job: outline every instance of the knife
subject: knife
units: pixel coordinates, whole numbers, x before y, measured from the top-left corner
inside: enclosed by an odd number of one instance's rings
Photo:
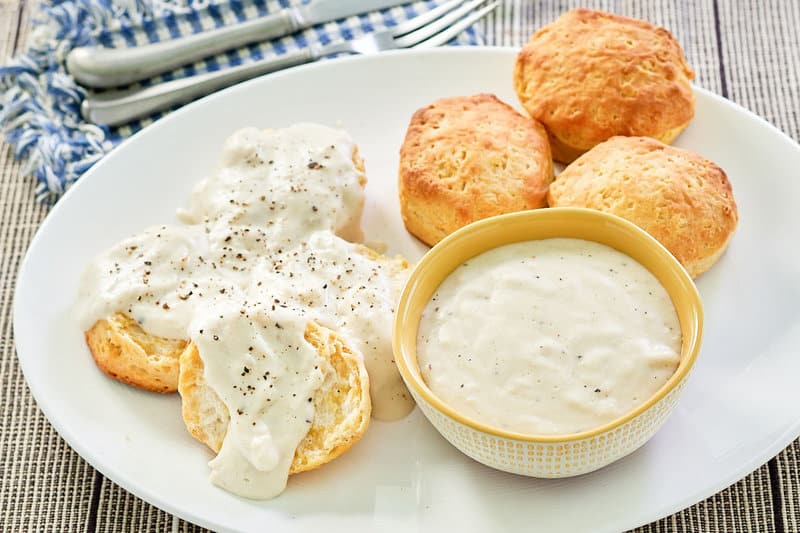
[[[237,24],[162,42],[127,48],[81,47],[73,49],[67,56],[67,70],[81,85],[94,88],[111,88],[132,83],[221,52],[255,42],[264,41],[287,35],[312,26],[358,14],[396,6],[414,0],[314,0],[309,3],[284,9],[269,15]]]

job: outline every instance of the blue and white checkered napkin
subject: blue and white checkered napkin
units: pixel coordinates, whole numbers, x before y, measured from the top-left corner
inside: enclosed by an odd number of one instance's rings
[[[23,173],[33,175],[38,180],[37,197],[40,201],[53,202],[88,169],[122,140],[158,118],[161,114],[117,128],[109,128],[88,123],[81,118],[79,108],[85,93],[66,72],[64,65],[67,53],[74,47],[97,44],[118,47],[161,41],[261,16],[298,3],[287,0],[45,0],[30,38],[28,49],[0,68],[0,130],[18,158],[24,161]],[[158,82],[203,72],[212,71],[303,47],[312,42],[324,43],[342,38],[349,39],[398,23],[435,7],[436,1],[426,0],[380,12],[361,15],[315,27],[294,35],[228,52],[166,74],[151,81]],[[471,29],[461,34],[454,44],[480,44],[480,37]]]

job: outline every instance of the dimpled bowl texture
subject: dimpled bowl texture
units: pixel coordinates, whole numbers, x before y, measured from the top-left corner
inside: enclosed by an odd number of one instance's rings
[[[673,410],[698,354],[702,335],[703,310],[699,294],[692,280],[675,258],[653,238],[633,224],[613,215],[582,208],[545,208],[502,215],[478,221],[460,229],[447,237],[428,252],[414,269],[400,299],[394,323],[393,342],[396,363],[406,384],[423,413],[434,426],[451,444],[471,458],[495,469],[522,475],[546,478],[569,477],[594,471],[631,453],[651,438]],[[611,422],[585,432],[563,435],[535,435],[507,432],[470,419],[444,403],[429,389],[421,376],[416,357],[416,342],[420,317],[427,303],[443,280],[461,263],[491,249],[516,242],[548,238],[575,238],[601,243],[625,253],[646,267],[665,287],[677,312],[682,335],[680,363],[674,375],[650,398],[634,410]]]

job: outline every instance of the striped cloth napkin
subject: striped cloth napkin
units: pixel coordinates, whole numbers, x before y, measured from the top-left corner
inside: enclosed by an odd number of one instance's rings
[[[53,203],[87,170],[121,141],[160,117],[163,113],[116,128],[110,128],[85,122],[80,115],[80,105],[86,93],[65,71],[65,57],[73,47],[99,44],[112,47],[132,46],[170,39],[261,16],[298,3],[287,0],[44,0],[29,41],[28,49],[0,68],[0,130],[13,148],[15,157],[24,161],[23,174],[34,176],[39,181],[36,194],[39,201]],[[311,42],[325,43],[340,39],[349,39],[390,26],[436,7],[436,0],[424,0],[387,10],[353,17],[311,28],[291,36],[234,50],[167,73],[142,84],[156,83],[194,74],[216,70],[304,47]],[[481,38],[473,28],[460,35],[452,44],[481,44]]]

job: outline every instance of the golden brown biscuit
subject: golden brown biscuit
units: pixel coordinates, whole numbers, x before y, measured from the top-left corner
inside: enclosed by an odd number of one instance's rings
[[[573,9],[538,31],[518,54],[514,71],[514,86],[521,103],[531,116],[544,124],[549,134],[554,159],[567,163],[595,145],[617,135],[652,137],[670,144],[689,123],[694,113],[694,96],[690,84],[695,74],[686,62],[681,46],[668,31],[644,21],[587,9]]]
[[[641,227],[662,243],[683,265],[692,277],[696,277],[712,266],[724,251],[737,225],[738,213],[731,186],[723,170],[715,164],[694,153],[667,145],[646,137],[615,137],[596,146],[567,167],[550,186],[548,198],[551,207],[571,206],[591,208],[621,216]]]
[[[110,317],[96,322],[85,334],[85,338],[98,367],[110,377],[143,389],[156,392],[169,393],[177,391],[179,364],[178,360],[187,343],[183,340],[169,339],[152,335],[144,331],[135,320],[122,313],[116,313]]]
[[[479,94],[472,96],[445,98],[417,111],[412,118],[400,152],[399,193],[402,218],[408,231],[431,247],[451,232],[471,222],[494,215],[546,206],[545,199],[547,187],[553,178],[553,165],[546,133],[538,122],[526,118],[491,94]]]
[[[309,432],[298,445],[289,473],[293,474],[317,468],[342,454],[360,439],[367,429],[371,412],[371,403],[369,393],[369,379],[361,355],[354,353],[335,332],[310,322],[305,330],[305,340],[317,349],[325,376],[323,384],[314,394],[315,416]],[[228,428],[229,414],[225,405],[205,381],[203,371],[203,362],[194,343],[190,343],[180,357],[180,369],[179,392],[182,398],[182,412],[186,427],[193,436],[216,452],[220,450]]]

